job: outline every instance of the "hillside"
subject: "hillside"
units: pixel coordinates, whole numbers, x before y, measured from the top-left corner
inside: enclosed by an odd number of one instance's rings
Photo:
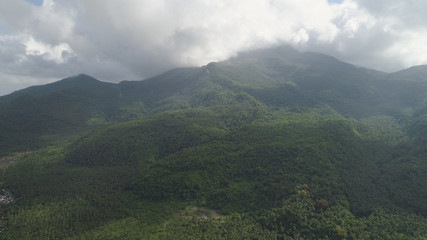
[[[116,84],[102,82],[86,75],[79,75],[46,85],[28,88],[0,98],[0,169],[0,186],[14,195],[10,204],[0,204],[1,215],[0,226],[5,229],[0,235],[5,239],[427,239],[427,167],[425,146],[427,81],[422,81],[424,72],[417,67],[389,74],[347,64],[332,57],[316,53],[301,53],[286,46],[243,53],[229,60],[196,68],[178,68],[144,81],[127,81]]]
[[[47,137],[54,135],[72,134],[86,130],[90,125],[105,122],[105,118],[118,107],[119,92],[114,84],[104,83],[86,75],[80,75],[72,77],[47,85],[31,87],[23,90],[18,91],[0,98],[0,126],[2,134],[0,142],[3,147],[0,150],[0,154],[6,151],[17,151],[25,149],[30,149],[41,146],[47,141]]]
[[[31,87],[0,98],[0,129],[3,134],[0,140],[3,146],[0,153],[29,149],[41,146],[54,136],[66,133],[73,134],[110,122],[121,122],[140,118],[144,116],[165,111],[232,104],[238,102],[240,98],[250,97],[270,107],[288,108],[311,107],[318,105],[327,105],[345,116],[360,119],[380,115],[391,116],[401,123],[409,121],[413,113],[422,107],[426,97],[427,81],[420,81],[423,72],[421,67],[413,68],[396,73],[388,74],[351,65],[325,55],[314,53],[300,53],[288,47],[280,47],[275,49],[260,50],[244,53],[227,61],[209,64],[200,68],[187,68],[175,69],[153,78],[142,81],[127,81],[116,84],[101,82],[87,75],[80,75],[42,86]]]

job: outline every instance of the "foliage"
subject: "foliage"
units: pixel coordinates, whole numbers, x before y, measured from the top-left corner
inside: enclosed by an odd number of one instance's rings
[[[0,186],[15,194],[14,202],[0,205],[0,238],[11,239],[425,239],[427,220],[426,109],[427,86],[413,70],[396,74],[386,74],[353,66],[320,54],[299,53],[287,47],[247,53],[221,63],[212,63],[200,68],[180,68],[147,80],[114,84],[101,82],[88,76],[81,75],[43,86],[28,88],[0,98]]]

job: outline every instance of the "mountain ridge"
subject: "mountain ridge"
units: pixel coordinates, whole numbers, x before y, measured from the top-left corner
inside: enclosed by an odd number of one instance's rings
[[[123,81],[119,83],[109,83],[100,81],[90,76],[82,74],[60,80],[49,84],[31,87],[0,97],[0,112],[4,117],[0,120],[7,129],[1,129],[9,139],[18,132],[25,138],[37,129],[37,134],[54,134],[65,129],[82,131],[96,125],[117,121],[131,120],[151,113],[238,102],[240,98],[253,98],[269,107],[290,108],[306,106],[327,105],[348,117],[361,118],[384,114],[393,116],[399,121],[404,121],[420,108],[426,99],[427,82],[396,79],[394,74],[386,74],[345,63],[326,55],[315,53],[301,53],[289,47],[280,47],[269,49],[259,50],[243,53],[226,61],[208,64],[199,68],[176,68],[155,77],[139,81]],[[19,129],[23,119],[35,119],[23,131]],[[49,121],[55,122],[49,128]]]
[[[0,173],[0,189],[14,197],[10,205],[0,204],[1,239],[294,239],[425,239],[427,235],[427,164],[426,160],[427,112],[427,82],[411,80],[413,68],[403,73],[408,79],[354,66],[322,54],[302,53],[286,47],[255,51],[242,56],[196,68],[178,68],[146,80],[105,83],[86,75],[79,75],[46,85],[26,89],[0,99],[0,157]]]

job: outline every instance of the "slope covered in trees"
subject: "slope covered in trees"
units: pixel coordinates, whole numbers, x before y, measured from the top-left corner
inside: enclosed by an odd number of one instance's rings
[[[427,87],[418,68],[391,74],[356,67],[318,53],[300,53],[286,47],[244,53],[230,60],[197,68],[176,69],[151,79],[115,84],[101,82],[83,74],[48,85],[29,88],[0,98],[1,128],[0,186],[15,194],[11,204],[0,204],[2,230],[0,237],[8,239],[427,239],[427,165],[425,159],[426,107],[423,103],[427,95]]]

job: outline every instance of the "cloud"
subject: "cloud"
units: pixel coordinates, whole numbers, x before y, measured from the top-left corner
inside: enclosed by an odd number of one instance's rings
[[[426,41],[427,23],[425,14],[427,5],[418,0],[403,1],[393,0],[385,1],[351,0],[337,1],[317,0],[214,0],[187,0],[178,2],[174,0],[60,0],[46,0],[39,6],[23,0],[1,0],[0,5],[0,70],[3,79],[19,79],[15,76],[27,76],[36,79],[57,79],[84,72],[103,80],[111,81],[146,78],[178,66],[198,66],[226,59],[241,51],[280,44],[289,44],[301,50],[318,51],[332,55],[355,64],[387,71],[392,71],[415,64],[427,63],[427,51],[422,46]]]
[[[26,42],[24,42],[24,43],[26,51],[25,52],[27,56],[41,56],[45,59],[48,60],[52,60],[59,64],[66,62],[69,57],[73,55],[73,52],[68,43],[61,43],[57,45],[53,46],[47,45],[42,42],[37,41],[35,40],[31,37],[30,36]]]

